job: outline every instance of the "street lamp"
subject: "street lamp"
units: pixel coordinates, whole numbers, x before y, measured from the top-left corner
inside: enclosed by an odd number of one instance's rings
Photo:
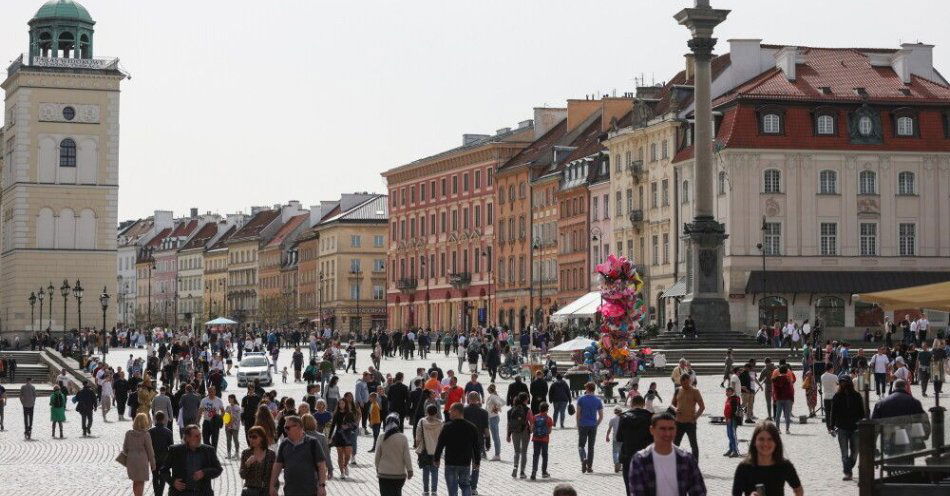
[[[53,298],[54,288],[51,282],[50,282],[47,288],[48,298],[49,303],[48,306],[48,313],[49,317],[47,331],[51,331],[52,308],[53,304]]]
[[[491,295],[492,273],[493,266],[491,256],[490,247],[481,250],[481,256],[485,256],[489,274],[488,283],[488,289],[486,295],[486,325],[489,325],[491,314],[490,301]]]
[[[762,258],[762,269],[761,276],[762,294],[767,295],[766,286],[766,262],[767,248],[765,244],[766,240],[767,225],[765,216],[763,216],[761,228],[762,234],[762,242],[756,244],[756,248],[760,251]]]
[[[362,328],[360,309],[360,297],[362,277],[362,272],[361,268],[358,267],[351,269],[351,275],[356,278],[356,315],[355,319],[356,323],[356,331],[357,335],[361,334]],[[351,319],[351,328],[353,325]]]
[[[318,290],[318,317],[320,322],[321,330],[326,327],[323,319],[322,304],[323,298],[324,272],[320,271],[318,274],[319,287]]]
[[[44,314],[43,307],[45,296],[45,289],[41,286],[37,294],[37,298],[40,304],[39,318],[38,327],[42,329],[42,318]],[[34,331],[36,330],[34,327]]]
[[[31,321],[30,326],[35,330],[34,324],[35,324],[34,320],[35,312],[34,310],[37,299],[36,294],[32,291],[28,299],[31,309]]]
[[[63,331],[64,335],[67,330],[66,317],[67,319],[67,304],[68,298],[71,292],[71,288],[67,280],[64,278],[63,284],[60,288],[60,292],[63,299]]]
[[[105,334],[106,332],[106,314],[110,297],[107,292],[107,288],[104,286],[103,291],[99,296],[99,300],[102,308],[102,333]]]
[[[541,253],[542,245],[542,241],[540,237],[534,237],[532,245],[532,257],[535,251],[538,251],[539,273],[539,288],[538,311],[536,312],[532,311],[532,320],[534,320],[536,325],[540,326],[543,322],[543,262]],[[533,344],[533,333],[532,335],[532,346]],[[531,283],[533,287],[533,281]]]
[[[82,288],[79,280],[77,278],[75,285],[72,289],[73,291],[73,296],[77,299],[78,321],[78,328],[81,332],[82,327],[81,316],[81,306],[83,294],[84,289]]]
[[[420,265],[423,269],[423,274],[426,280],[426,296],[425,294],[426,304],[427,328],[431,330],[431,316],[430,307],[429,276],[429,269],[427,263],[428,256],[424,256],[420,261]]]

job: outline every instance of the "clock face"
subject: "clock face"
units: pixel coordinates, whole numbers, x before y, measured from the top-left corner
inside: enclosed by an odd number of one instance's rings
[[[75,117],[75,110],[74,108],[70,106],[65,106],[62,111],[64,119],[68,121],[72,121]]]

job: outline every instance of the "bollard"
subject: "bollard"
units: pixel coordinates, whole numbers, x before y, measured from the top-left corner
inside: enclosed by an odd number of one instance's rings
[[[872,496],[874,487],[874,474],[875,470],[874,463],[875,439],[876,424],[872,420],[865,419],[858,422],[859,439],[858,444],[858,476],[859,496]]]
[[[936,406],[929,409],[931,416],[931,424],[932,428],[931,432],[932,442],[932,448],[936,449],[942,447],[944,444],[945,428],[945,408],[938,406]]]

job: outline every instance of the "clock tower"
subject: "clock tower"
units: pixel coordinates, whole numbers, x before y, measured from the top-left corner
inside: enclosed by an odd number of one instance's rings
[[[50,329],[55,333],[80,327],[92,328],[102,326],[98,296],[104,289],[115,300],[117,270],[116,259],[120,83],[128,76],[118,68],[118,59],[94,58],[94,21],[83,6],[71,0],[50,0],[41,7],[29,22],[29,50],[11,63],[1,86],[5,93],[4,120],[0,135],[0,301],[0,328],[8,339],[10,332],[30,332]],[[64,297],[65,283],[87,289],[81,310],[74,293]],[[107,326],[113,326],[115,312],[108,312]],[[43,300],[30,297],[45,292]]]

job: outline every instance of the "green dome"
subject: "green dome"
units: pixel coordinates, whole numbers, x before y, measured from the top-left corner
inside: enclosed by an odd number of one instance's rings
[[[94,22],[86,8],[72,0],[49,0],[37,11],[31,22],[46,20],[68,20],[84,22],[94,25]]]

